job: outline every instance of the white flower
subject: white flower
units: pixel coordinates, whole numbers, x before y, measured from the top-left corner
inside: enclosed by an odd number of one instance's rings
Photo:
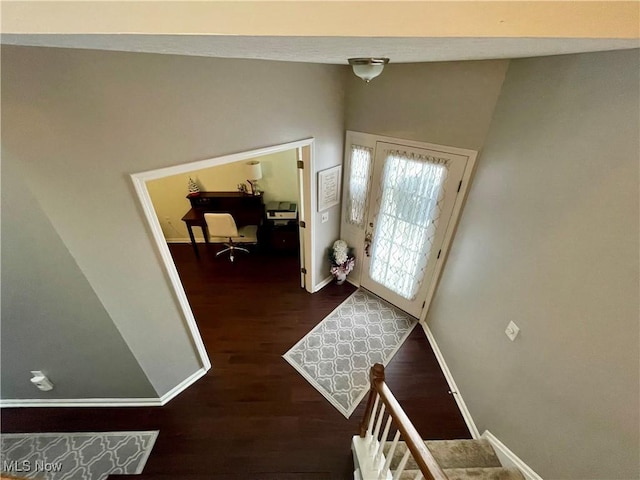
[[[340,249],[344,249],[345,251],[348,247],[347,244],[344,240],[338,239],[340,240],[336,240],[333,245],[334,250]]]
[[[345,241],[341,240],[337,240],[333,245],[334,255],[335,262],[339,265],[343,264],[347,261],[348,257],[348,247]]]

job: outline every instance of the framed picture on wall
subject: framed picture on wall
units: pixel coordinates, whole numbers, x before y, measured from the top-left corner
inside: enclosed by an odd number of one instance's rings
[[[341,167],[340,165],[318,172],[318,211],[320,212],[340,203],[341,189]]]

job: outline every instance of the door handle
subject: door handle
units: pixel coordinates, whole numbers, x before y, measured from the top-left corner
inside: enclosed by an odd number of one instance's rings
[[[366,256],[370,258],[370,250],[371,244],[373,240],[373,223],[369,223],[369,227],[372,229],[365,232],[365,242],[364,251]]]

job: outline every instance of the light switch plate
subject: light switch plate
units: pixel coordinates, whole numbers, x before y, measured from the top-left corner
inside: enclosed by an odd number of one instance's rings
[[[329,212],[323,212],[321,216],[321,223],[326,223],[329,219]]]
[[[505,333],[510,340],[514,341],[517,336],[518,335],[520,330],[518,326],[512,321],[510,321],[505,331]]]

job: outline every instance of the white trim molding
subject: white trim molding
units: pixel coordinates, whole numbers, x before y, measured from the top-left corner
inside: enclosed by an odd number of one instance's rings
[[[334,277],[330,275],[320,282],[314,286],[312,294],[313,293],[317,292],[326,286],[331,283]]]
[[[347,275],[347,279],[346,281],[351,284],[357,288],[361,287],[360,286],[360,284],[358,280],[354,280],[348,277]]]
[[[145,174],[133,174],[131,178],[156,244],[168,275],[179,305],[187,324],[188,331],[193,341],[203,367],[208,370],[211,366],[209,358],[192,311],[175,265],[165,239],[146,185],[146,181]]]
[[[485,429],[480,438],[488,440],[496,452],[496,454],[504,467],[515,467],[519,469],[527,480],[544,480],[539,475],[489,431]]]
[[[438,227],[441,243],[434,251],[440,250],[436,258],[429,258],[429,265],[433,265],[431,280],[423,285],[417,297],[413,300],[407,300],[385,289],[378,292],[395,297],[386,299],[405,310],[424,321],[435,293],[457,226],[471,181],[478,154],[475,150],[361,132],[347,130],[344,145],[344,155],[343,196],[341,209],[342,215],[340,223],[340,237],[354,248],[359,259],[352,274],[360,284],[367,285],[371,287],[382,288],[377,282],[372,282],[366,275],[365,237],[367,222],[371,222],[371,217],[375,210],[373,206],[376,186],[380,172],[381,149],[387,148],[384,144],[390,144],[398,148],[402,147],[428,150],[449,159],[452,170],[456,172],[455,176],[451,176],[451,182],[459,180],[458,189],[448,189],[450,196],[448,202],[452,202],[449,220],[442,228]],[[347,223],[349,199],[350,195],[348,185],[351,172],[351,148],[356,145],[370,150],[370,163],[367,183],[368,192],[365,199],[364,215],[362,223],[358,225]],[[421,297],[424,301],[418,302]]]
[[[298,150],[303,163],[302,176],[302,182],[299,186],[303,189],[299,194],[302,205],[299,205],[298,219],[305,221],[307,227],[301,230],[302,234],[301,253],[301,266],[305,267],[307,272],[305,275],[305,290],[310,293],[314,293],[313,284],[316,272],[316,242],[314,233],[317,225],[315,212],[316,198],[316,184],[313,180],[315,173],[315,160],[316,156],[315,143],[314,139],[312,138],[299,142]]]
[[[331,283],[334,279],[334,275],[330,275],[317,284],[314,288],[312,293],[314,293],[320,290]],[[354,280],[349,277],[347,277],[346,281],[351,284],[357,288],[361,287],[360,286],[358,282]]]
[[[6,399],[0,400],[0,408],[44,407],[162,407],[201,378],[207,373],[208,369],[201,368],[168,392],[163,395],[159,398],[88,398],[66,399]]]
[[[157,407],[162,406],[161,398],[80,398],[78,399],[8,399],[0,400],[0,408],[44,407]]]
[[[314,138],[306,139],[234,154],[211,158],[149,171],[131,174],[130,176],[151,232],[152,241],[155,245],[160,255],[171,285],[186,323],[188,333],[192,339],[203,369],[207,370],[212,366],[182,284],[154,208],[146,183],[148,181],[179,174],[245,160],[288,150],[306,147],[311,147],[309,154],[306,176],[310,176],[313,169],[313,154]],[[310,228],[305,229],[305,235],[310,237],[311,250],[310,255],[311,260],[306,266],[309,278],[313,278],[314,260],[314,244],[312,234],[314,226],[312,217],[310,220]],[[314,191],[308,191],[304,190],[304,200],[306,205],[312,206]]]
[[[456,383],[451,372],[448,367],[440,349],[439,348],[433,335],[429,328],[424,322],[420,322],[421,325],[447,381],[448,385],[469,430],[473,438],[476,439],[480,438],[480,435],[476,425]]]
[[[187,244],[191,245],[191,241],[190,238],[186,237],[174,237],[170,238],[166,238],[166,242],[168,243],[177,244]],[[197,244],[206,244],[204,238],[197,238],[196,236],[195,240]]]
[[[207,368],[201,368],[175,387],[160,397],[161,406],[165,405],[174,398],[189,387],[206,374],[209,369]]]
[[[314,140],[313,137],[301,140],[257,149],[248,151],[201,160],[148,171],[133,174],[130,176],[146,181],[153,180],[184,173],[188,173],[193,171],[245,160],[256,157],[263,156],[312,145]]]

